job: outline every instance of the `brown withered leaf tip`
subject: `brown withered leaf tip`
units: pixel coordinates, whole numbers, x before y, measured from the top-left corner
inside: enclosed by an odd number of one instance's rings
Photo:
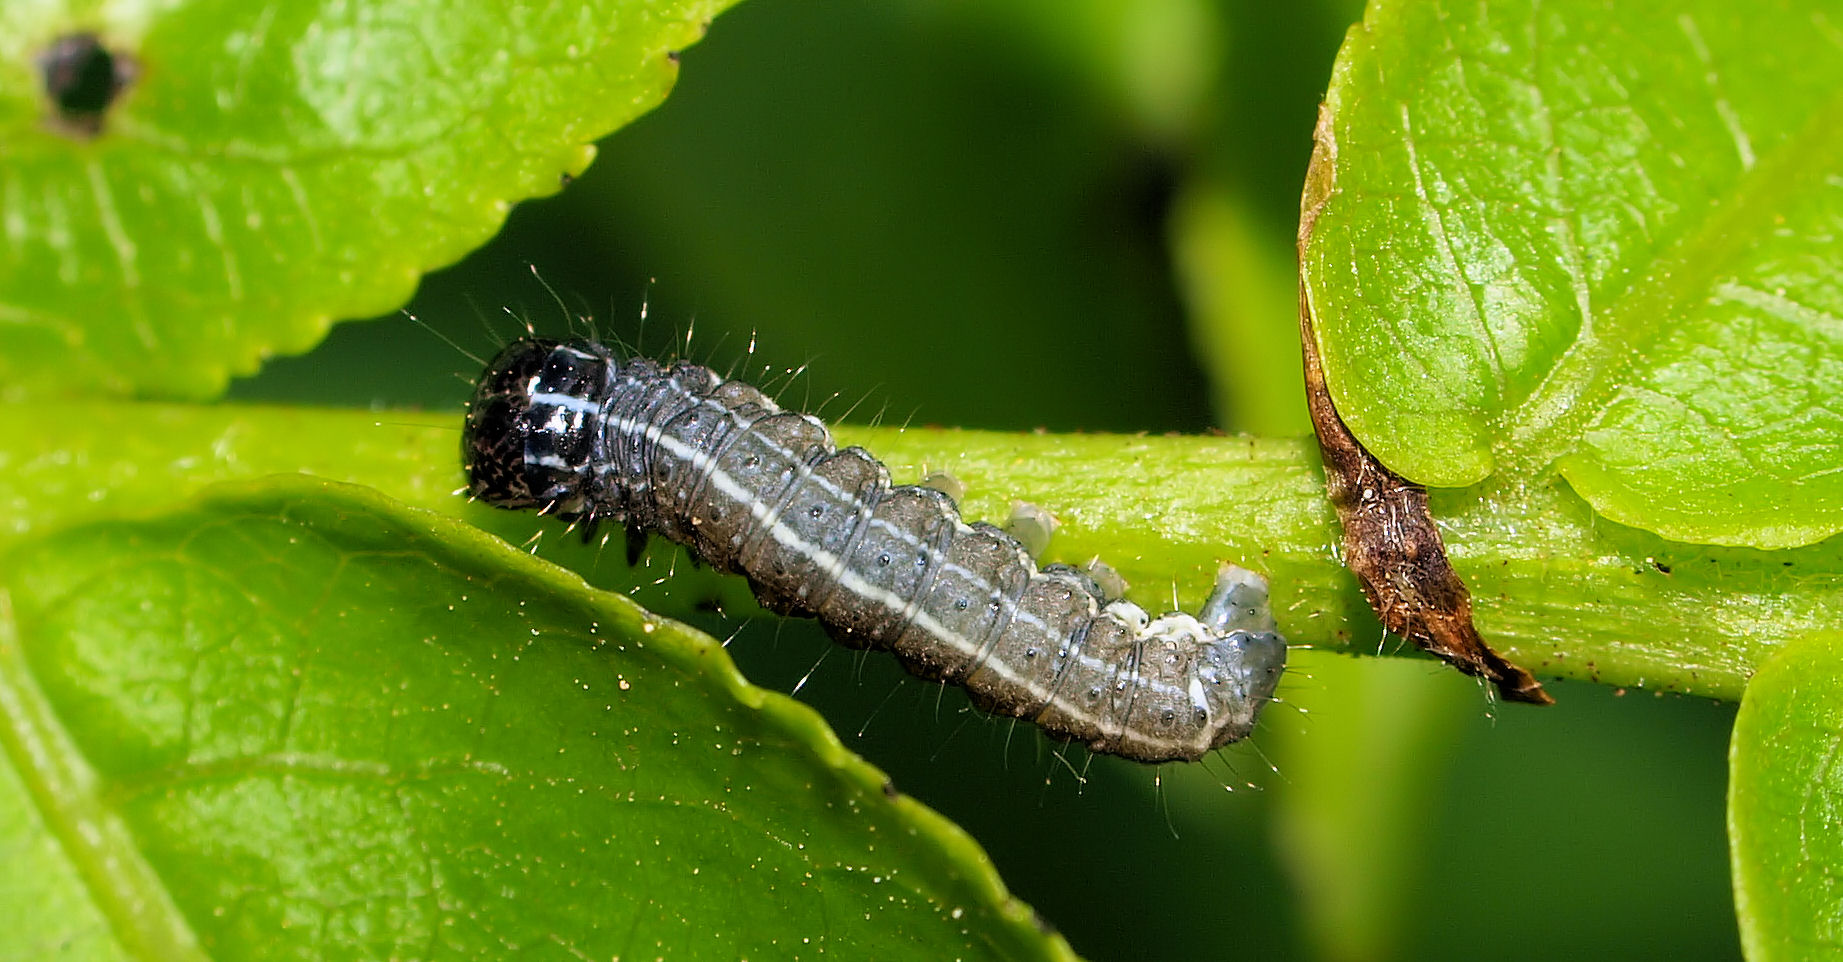
[[[1453,568],[1430,511],[1425,489],[1388,469],[1362,446],[1338,416],[1324,377],[1302,273],[1300,293],[1300,321],[1308,405],[1322,454],[1328,495],[1342,524],[1345,560],[1384,627],[1404,637],[1463,672],[1490,680],[1505,701],[1552,705],[1554,700],[1528,671],[1504,658],[1482,639],[1473,622],[1469,592]],[[1321,109],[1303,196],[1298,240],[1301,262],[1320,211],[1331,193],[1337,147],[1327,111]]]

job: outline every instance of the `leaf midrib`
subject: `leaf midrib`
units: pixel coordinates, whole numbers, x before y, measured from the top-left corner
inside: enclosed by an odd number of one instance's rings
[[[1698,296],[1706,296],[1726,275],[1723,266],[1771,228],[1771,219],[1785,212],[1812,181],[1834,171],[1843,153],[1843,92],[1830,97],[1797,134],[1780,143],[1735,181],[1735,189],[1692,229],[1681,232],[1676,242],[1619,292],[1603,311],[1583,317],[1582,332],[1529,397],[1514,409],[1493,452],[1501,478],[1531,479],[1573,451],[1589,423],[1599,415],[1639,353],[1639,346],[1680,314]]]
[[[24,661],[10,594],[0,587],[0,753],[26,786],[41,819],[78,875],[97,910],[108,921],[117,942],[133,957],[190,962],[208,962],[188,921],[173,900],[163,881],[146,861],[126,824],[104,801],[98,777],[67,732]]]

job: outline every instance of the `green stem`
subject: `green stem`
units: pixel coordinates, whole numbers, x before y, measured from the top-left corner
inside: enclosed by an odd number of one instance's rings
[[[1132,596],[1149,608],[1165,608],[1173,588],[1181,606],[1195,608],[1220,562],[1237,562],[1269,575],[1281,628],[1294,643],[1362,652],[1389,651],[1353,580],[1335,558],[1336,522],[1324,499],[1315,446],[1307,439],[1009,434],[949,430],[840,427],[840,444],[862,444],[886,461],[899,484],[942,470],[965,483],[967,517],[1003,521],[1015,499],[1046,506],[1062,523],[1047,560],[1081,562],[1099,555],[1136,585]],[[1435,493],[1433,503],[1456,567],[1473,592],[1479,627],[1489,641],[1538,673],[1736,698],[1756,664],[1780,641],[1843,616],[1843,547],[1827,543],[1779,553],[1683,545],[1596,518],[1564,485],[1526,489],[1483,488]],[[0,540],[97,515],[157,510],[211,482],[297,471],[368,485],[404,502],[450,513],[517,541],[551,525],[469,504],[459,496],[458,415],[245,406],[38,404],[0,405],[0,422],[13,426],[0,441]],[[613,568],[600,551],[564,552],[558,560],[582,570]],[[721,579],[729,599],[743,591],[738,579]]]

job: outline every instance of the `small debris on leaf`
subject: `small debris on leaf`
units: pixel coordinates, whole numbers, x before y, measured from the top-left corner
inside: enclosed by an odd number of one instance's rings
[[[108,49],[94,33],[80,32],[61,36],[38,56],[37,62],[42,74],[46,94],[51,103],[53,128],[74,136],[88,138],[100,134],[107,111],[134,80],[139,70],[133,56]]]

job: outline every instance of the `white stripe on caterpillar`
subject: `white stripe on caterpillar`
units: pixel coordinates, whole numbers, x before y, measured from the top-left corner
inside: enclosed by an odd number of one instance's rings
[[[623,521],[631,532],[658,532],[688,547],[716,568],[746,574],[763,606],[775,612],[814,616],[844,645],[890,649],[914,675],[963,685],[980,708],[1031,721],[1052,736],[1141,761],[1194,760],[1249,733],[1283,672],[1286,644],[1274,629],[1264,578],[1226,565],[1199,616],[1171,612],[1153,619],[1131,602],[1107,599],[1087,573],[1060,564],[1037,570],[1031,555],[1011,536],[990,524],[963,522],[951,497],[924,486],[891,486],[886,468],[860,448],[836,449],[822,421],[783,410],[758,390],[683,361],[667,368],[645,359],[620,360],[598,343],[524,339],[505,347],[484,373],[468,413],[464,446],[472,496],[506,508],[531,508],[573,519]]]

